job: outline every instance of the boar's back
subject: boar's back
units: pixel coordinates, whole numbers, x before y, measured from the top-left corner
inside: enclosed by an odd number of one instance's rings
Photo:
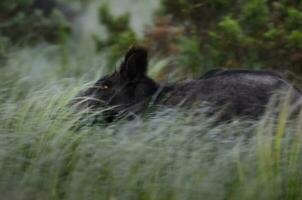
[[[293,95],[293,99],[297,99],[301,100],[301,92],[288,82],[276,73],[264,71],[254,71],[236,70],[224,71],[216,70],[206,74],[202,78],[172,85],[164,86],[154,102],[156,104],[172,107],[178,106],[185,107],[190,107],[204,103],[210,104],[212,114],[223,112],[222,117],[226,119],[236,116],[245,116],[253,118],[256,118],[263,114],[269,101],[273,95],[279,94],[280,97],[285,95],[288,91],[292,91]]]

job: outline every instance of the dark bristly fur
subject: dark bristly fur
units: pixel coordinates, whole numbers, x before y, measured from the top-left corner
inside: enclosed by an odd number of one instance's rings
[[[146,75],[148,62],[146,49],[139,46],[133,46],[126,54],[119,71],[98,80],[93,87],[88,89],[79,95],[82,101],[76,100],[73,102],[79,107],[89,107],[91,110],[112,107],[110,116],[130,112],[138,113],[143,111],[149,105],[160,105],[168,107],[179,107],[190,108],[200,106],[205,103],[211,107],[209,114],[215,114],[220,113],[220,119],[230,119],[233,117],[242,117],[257,118],[263,114],[270,99],[274,96],[278,98],[283,97],[291,90],[293,101],[302,100],[302,93],[290,83],[274,72],[266,71],[234,70],[211,70],[199,79],[193,80],[167,85],[159,85]]]

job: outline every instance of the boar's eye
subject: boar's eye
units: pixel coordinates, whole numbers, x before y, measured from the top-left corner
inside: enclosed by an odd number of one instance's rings
[[[110,89],[110,84],[108,83],[102,83],[102,85],[101,83],[99,87],[100,89],[101,90],[106,90]]]
[[[109,85],[104,84],[100,86],[100,89],[105,90],[105,89],[109,89]]]

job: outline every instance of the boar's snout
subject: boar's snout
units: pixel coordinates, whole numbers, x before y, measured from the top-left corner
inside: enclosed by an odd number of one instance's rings
[[[90,111],[95,110],[99,108],[104,107],[106,106],[106,102],[101,99],[97,98],[97,90],[95,87],[91,87],[82,92],[72,100],[71,105],[73,107],[77,110],[79,111],[82,110],[86,110]]]

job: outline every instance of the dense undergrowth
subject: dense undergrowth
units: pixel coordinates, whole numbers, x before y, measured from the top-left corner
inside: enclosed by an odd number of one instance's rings
[[[81,41],[76,38],[67,39],[57,45],[41,42],[27,46],[21,46],[7,42],[7,48],[0,47],[0,65],[0,199],[21,200],[48,199],[52,200],[139,199],[171,200],[182,199],[301,199],[302,176],[301,172],[302,160],[301,154],[302,136],[302,113],[294,117],[289,117],[287,104],[280,105],[280,115],[272,115],[270,108],[267,114],[257,121],[251,121],[236,119],[231,122],[217,124],[210,118],[204,116],[202,110],[197,111],[163,110],[138,116],[131,120],[122,120],[109,124],[101,123],[92,125],[78,113],[74,113],[67,104],[81,89],[94,81],[110,69],[114,69],[116,65],[112,65],[125,48],[132,42],[134,33],[123,26],[124,33],[116,34],[107,41],[99,41],[99,52],[90,46],[91,42]],[[176,52],[181,52],[180,65],[190,66],[189,72],[197,76],[203,71],[208,70],[205,65],[197,66],[204,60],[195,41],[200,39],[193,37],[181,37]],[[165,66],[176,58],[171,51],[159,51],[159,55],[153,52],[160,46],[150,46],[153,57],[150,64],[152,78],[168,77]],[[143,39],[146,44],[152,44],[155,32]],[[180,34],[179,30],[170,27],[169,31]],[[170,38],[169,44],[173,44],[175,38]],[[173,61],[171,66],[181,66]],[[104,10],[103,15],[111,15]],[[112,23],[107,21],[107,29]],[[121,22],[126,24],[130,22],[126,20]],[[181,68],[185,73],[188,68]],[[124,34],[130,36],[128,41]],[[119,46],[119,40],[124,42]]]
[[[71,53],[73,60],[63,59],[58,46],[47,46],[20,50],[10,55],[5,68],[1,68],[0,141],[0,190],[2,199],[154,199],[301,199],[301,172],[302,116],[288,120],[286,105],[280,115],[272,117],[269,113],[258,121],[247,121],[235,120],[229,123],[217,124],[202,114],[202,110],[193,112],[172,110],[164,110],[139,116],[132,120],[123,120],[109,124],[102,123],[91,126],[74,127],[83,119],[80,115],[74,113],[67,105],[88,79],[92,80],[97,77],[93,72],[98,71],[98,56],[81,51]],[[81,65],[91,65],[91,71],[81,72]],[[89,59],[82,58],[88,55]]]

